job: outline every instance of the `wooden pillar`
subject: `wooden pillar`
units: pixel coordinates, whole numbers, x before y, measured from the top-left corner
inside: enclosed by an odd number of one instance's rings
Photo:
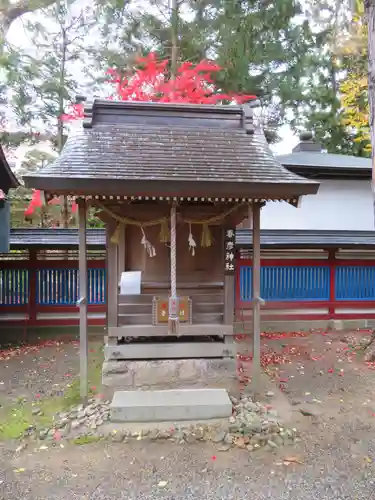
[[[106,226],[107,245],[107,324],[108,328],[118,326],[118,286],[119,282],[118,265],[118,244],[111,242],[111,237],[116,229],[117,225],[114,220],[109,220]]]
[[[29,302],[28,306],[29,312],[29,321],[31,325],[35,324],[37,317],[37,306],[36,302],[37,290],[37,249],[31,248],[29,251],[29,261],[30,265],[29,270]]]
[[[260,217],[261,205],[255,202],[252,206],[252,221],[253,243],[252,276],[252,287],[253,309],[252,313],[253,333],[253,352],[252,375],[252,386],[253,394],[256,395],[259,391],[261,367],[260,364],[260,307],[261,303],[260,292],[260,273],[261,269],[260,250]]]
[[[334,316],[335,312],[335,302],[336,298],[335,285],[335,274],[336,270],[335,267],[335,263],[336,249],[328,249],[328,260],[330,272],[330,277],[329,300],[330,302],[328,312],[329,310],[329,319],[332,320]]]
[[[123,223],[120,227],[120,239],[118,247],[118,282],[120,282],[121,278],[121,274],[126,270],[126,266],[125,262],[126,256],[126,227]]]
[[[79,320],[80,342],[80,395],[83,402],[87,402],[88,392],[88,340],[87,317],[87,291],[88,287],[87,270],[86,232],[86,204],[85,200],[80,200],[78,209],[79,217],[79,291],[80,295],[79,302]]]

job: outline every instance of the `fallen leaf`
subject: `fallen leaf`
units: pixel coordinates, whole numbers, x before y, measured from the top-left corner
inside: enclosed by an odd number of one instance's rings
[[[19,469],[15,469],[14,472],[16,473],[20,473],[25,471],[25,469],[23,468],[17,468]]]
[[[295,456],[287,456],[283,458],[284,462],[284,465],[286,461],[288,464],[293,463],[301,464],[301,466],[304,462],[302,460]]]

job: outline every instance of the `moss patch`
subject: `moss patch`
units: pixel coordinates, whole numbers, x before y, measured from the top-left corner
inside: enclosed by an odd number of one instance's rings
[[[27,401],[20,397],[13,405],[4,406],[0,413],[0,440],[18,439],[24,435],[25,431],[32,427],[39,429],[53,426],[53,418],[59,411],[66,411],[80,402],[80,390],[79,377],[77,374],[63,389],[63,395],[47,397],[35,402]],[[92,397],[100,393],[101,389],[101,373],[103,358],[102,345],[97,343],[89,345],[89,358],[88,377],[89,395]],[[34,414],[39,410],[38,414]]]

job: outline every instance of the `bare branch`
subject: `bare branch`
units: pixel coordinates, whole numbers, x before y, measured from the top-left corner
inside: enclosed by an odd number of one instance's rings
[[[16,3],[0,7],[0,20],[2,25],[3,35],[7,35],[6,34],[10,27],[13,22],[24,14],[36,11],[40,9],[48,7],[56,3],[56,0],[19,0]]]

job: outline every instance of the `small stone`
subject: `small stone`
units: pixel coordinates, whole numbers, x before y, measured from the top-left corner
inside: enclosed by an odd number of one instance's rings
[[[267,391],[266,396],[266,397],[270,397],[270,398],[274,397],[275,393],[272,391]]]
[[[225,441],[223,442],[230,445],[233,444],[233,436],[231,434],[227,433],[226,434],[223,441]]]
[[[249,443],[246,447],[246,449],[250,452],[252,452],[254,450],[254,446],[250,444]]]
[[[81,426],[81,422],[77,420],[73,420],[71,424],[71,428],[74,429],[76,429],[80,427]]]
[[[285,443],[284,442],[281,436],[279,435],[275,436],[272,440],[272,442],[274,442],[277,446],[281,446]]]
[[[272,409],[267,412],[267,416],[274,417],[274,418],[278,418],[279,416],[278,412],[275,410]]]
[[[197,440],[202,440],[204,437],[204,432],[203,428],[198,427],[200,428],[195,429],[194,433]]]
[[[226,435],[226,432],[224,431],[219,431],[213,435],[212,438],[212,442],[217,443],[222,442],[224,439]]]
[[[196,442],[197,439],[195,435],[188,433],[185,436],[185,440],[188,444],[192,444]]]
[[[159,433],[158,429],[151,429],[148,435],[148,438],[151,440],[157,440],[159,435]]]
[[[230,449],[230,445],[228,444],[224,444],[222,445],[218,448],[219,453],[220,452],[225,452],[229,450]]]
[[[259,410],[259,408],[255,403],[251,402],[247,402],[244,404],[244,408],[247,410],[254,412],[258,412]]]
[[[164,430],[159,430],[158,435],[158,439],[169,439],[171,436],[171,432]]]
[[[35,408],[32,408],[32,415],[35,416],[39,415],[41,411],[41,409],[37,407],[33,407]]]
[[[234,441],[234,444],[238,447],[243,449],[244,447],[245,449],[246,445],[244,438],[240,436],[241,437],[237,437]]]
[[[180,430],[178,430],[174,432],[172,438],[179,443],[183,443],[184,441],[184,432]]]
[[[118,442],[118,443],[123,441],[125,437],[125,436],[124,432],[115,432],[117,433],[112,433],[112,434],[111,438],[113,442]]]
[[[301,408],[300,411],[303,416],[317,416],[317,414],[313,409]]]
[[[231,416],[228,418],[228,422],[231,424],[235,424],[236,420],[237,419],[233,416]]]
[[[237,422],[234,424],[229,425],[229,431],[235,433],[240,431],[241,427],[241,425]]]
[[[300,405],[301,404],[301,400],[296,399],[292,399],[291,404],[294,406]]]
[[[269,441],[268,439],[267,444],[270,448],[274,449],[278,448],[278,446],[274,441],[270,440]]]

